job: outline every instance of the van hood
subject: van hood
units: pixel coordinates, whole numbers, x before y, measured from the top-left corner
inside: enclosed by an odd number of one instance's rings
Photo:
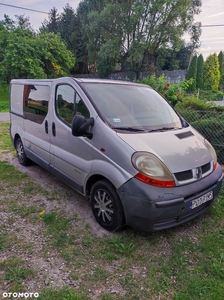
[[[118,136],[136,151],[143,151],[152,153],[158,157],[168,168],[172,173],[180,172],[198,167],[212,161],[212,156],[210,152],[206,146],[204,142],[204,138],[196,131],[191,127],[179,130],[174,130],[162,132],[141,133],[131,134],[121,133],[117,133]]]

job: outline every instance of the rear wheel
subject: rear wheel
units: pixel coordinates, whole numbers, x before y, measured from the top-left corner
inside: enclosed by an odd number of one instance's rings
[[[117,230],[125,223],[125,219],[122,205],[118,195],[115,189],[112,184],[105,180],[100,180],[94,184],[91,190],[91,197],[90,195],[91,203],[91,207],[94,215],[98,223],[105,229],[110,231]]]
[[[17,157],[19,161],[20,164],[24,166],[27,166],[30,162],[29,158],[27,158],[24,148],[21,138],[19,138],[16,140],[15,147],[17,153]]]

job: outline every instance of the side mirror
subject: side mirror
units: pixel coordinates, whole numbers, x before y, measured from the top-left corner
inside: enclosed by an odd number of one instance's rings
[[[75,115],[72,122],[72,135],[75,136],[84,136],[90,139],[92,139],[93,135],[90,131],[89,133],[89,127],[94,125],[94,118],[92,117],[87,120],[86,119],[83,115]]]

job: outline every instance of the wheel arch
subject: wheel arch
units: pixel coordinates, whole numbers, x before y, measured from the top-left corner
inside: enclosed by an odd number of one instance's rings
[[[21,136],[17,133],[16,133],[13,139],[13,145],[15,148],[16,142],[19,138],[22,140]]]
[[[111,184],[112,184],[115,189],[116,189],[116,188],[112,182],[106,177],[102,175],[99,174],[95,174],[88,178],[88,179],[85,186],[85,193],[88,198],[90,197],[90,192],[92,187],[96,182],[101,180],[105,180]]]
[[[108,161],[101,159],[94,159],[93,162],[92,168],[93,172],[87,177],[86,181],[84,184],[84,194],[89,197],[91,188],[93,184],[100,180],[105,180],[109,182],[114,188],[117,191],[118,188],[133,177],[135,174],[130,173],[121,166],[116,163],[113,161],[108,159]]]

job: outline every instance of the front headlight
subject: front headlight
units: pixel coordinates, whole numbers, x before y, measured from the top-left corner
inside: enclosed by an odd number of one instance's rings
[[[204,142],[206,147],[209,151],[211,154],[214,164],[214,171],[217,167],[217,156],[215,151],[213,147],[208,141],[208,140],[205,139]]]
[[[173,177],[171,173],[161,160],[154,155],[150,153],[146,152],[137,152],[133,154],[132,158],[132,162],[133,166],[140,172],[134,177],[148,184],[159,187],[173,187],[175,186],[175,182]]]

